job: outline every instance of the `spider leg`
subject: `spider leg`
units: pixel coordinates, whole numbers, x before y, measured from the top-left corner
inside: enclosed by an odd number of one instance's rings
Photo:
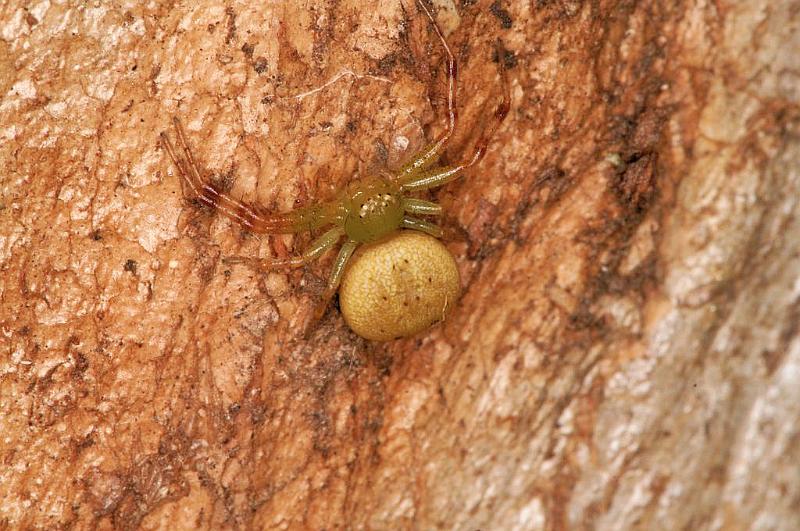
[[[416,175],[412,175],[413,179],[401,185],[401,190],[411,192],[425,190],[441,186],[459,177],[465,166],[446,166],[424,171]]]
[[[443,185],[459,177],[463,171],[479,163],[484,156],[491,140],[496,131],[502,123],[510,110],[510,90],[506,72],[502,64],[504,52],[498,43],[497,51],[500,64],[500,71],[503,88],[503,99],[497,106],[492,117],[492,122],[489,126],[484,128],[475,145],[475,150],[470,158],[458,165],[448,166],[407,174],[400,177],[399,182],[402,190],[407,191],[425,190]]]
[[[484,128],[482,133],[475,145],[475,150],[471,159],[465,163],[461,165],[462,170],[468,168],[480,162],[484,156],[491,140],[494,135],[507,116],[510,110],[511,99],[510,86],[506,69],[504,65],[505,55],[505,50],[499,40],[496,44],[496,51],[502,87],[502,100],[496,107],[492,117],[492,122],[489,127]]]
[[[398,175],[398,181],[402,189],[408,191],[425,190],[446,184],[459,176],[465,170],[479,163],[484,156],[491,140],[495,133],[507,116],[511,106],[511,89],[508,82],[508,77],[503,62],[505,55],[505,51],[498,40],[496,51],[499,66],[501,83],[503,87],[503,98],[495,109],[491,124],[484,128],[475,145],[475,150],[470,158],[458,165],[432,169],[428,170],[431,164],[436,161],[450,135],[451,131],[446,132],[445,141],[439,148],[436,156],[432,156],[424,149],[422,154],[404,167]]]
[[[456,127],[457,119],[456,93],[457,89],[457,62],[435,18],[428,7],[424,4],[423,0],[417,0],[418,5],[430,21],[431,25],[439,39],[447,59],[447,86],[448,120],[445,131],[435,140],[429,144],[412,160],[401,167],[397,175],[401,179],[430,167],[439,159],[452,135]]]
[[[436,203],[420,199],[408,197],[403,198],[403,207],[405,212],[417,215],[442,215],[442,206]]]
[[[264,272],[283,267],[295,268],[300,267],[310,262],[319,257],[334,246],[341,238],[345,232],[343,228],[338,226],[329,230],[313,241],[302,255],[283,259],[262,259],[240,256],[232,256],[223,258],[222,262],[228,265],[239,264],[243,264],[251,267],[256,270]]]
[[[218,210],[227,217],[238,222],[252,232],[263,233],[293,233],[316,228],[335,221],[339,215],[337,203],[325,203],[321,205],[297,209],[289,212],[269,215],[260,211],[255,207],[238,200],[221,191],[216,185],[203,180],[189,145],[181,123],[177,117],[173,117],[180,152],[175,147],[167,133],[163,131],[160,136],[162,144],[177,168],[180,176],[196,198],[204,204]]]
[[[322,318],[329,305],[332,298],[338,289],[340,283],[347,263],[355,250],[359,244],[352,240],[348,240],[341,248],[334,262],[325,291],[323,293],[321,300],[315,309],[311,322],[317,322]]]
[[[405,216],[400,224],[402,228],[410,229],[420,231],[428,234],[436,238],[442,238],[442,229],[438,226],[427,221],[414,218],[409,216]]]

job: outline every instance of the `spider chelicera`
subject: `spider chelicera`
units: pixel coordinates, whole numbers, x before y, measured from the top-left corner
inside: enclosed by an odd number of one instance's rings
[[[378,241],[402,229],[421,231],[438,238],[442,235],[441,227],[417,216],[440,216],[443,208],[436,203],[416,197],[411,194],[444,185],[459,177],[465,170],[476,165],[485,155],[491,137],[509,112],[510,98],[508,84],[503,66],[503,54],[499,52],[497,58],[503,86],[503,98],[494,111],[491,124],[483,130],[470,157],[459,163],[441,166],[437,165],[455,131],[457,120],[456,96],[457,84],[457,66],[455,58],[437,22],[429,9],[421,0],[417,0],[420,9],[427,17],[442,46],[447,61],[447,94],[448,118],[446,130],[397,171],[355,178],[331,200],[282,213],[270,214],[255,206],[247,204],[226,194],[219,186],[204,179],[189,146],[185,133],[178,118],[173,118],[179,151],[164,131],[160,135],[162,143],[182,178],[197,200],[215,209],[255,233],[297,233],[331,227],[314,240],[302,255],[285,259],[261,259],[236,256],[222,259],[227,264],[246,264],[261,270],[269,270],[281,267],[299,267],[321,256],[340,241],[345,239],[334,262],[322,300],[315,313],[315,320],[321,317],[339,286],[346,264],[359,245]]]

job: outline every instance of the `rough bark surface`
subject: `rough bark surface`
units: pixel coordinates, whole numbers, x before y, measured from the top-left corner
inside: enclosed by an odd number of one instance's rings
[[[254,237],[219,215],[185,201],[174,169],[157,141],[173,113],[182,117],[200,163],[232,194],[277,210],[325,197],[360,172],[401,163],[443,127],[441,56],[412,0],[364,0],[107,2],[10,0],[0,8],[0,528],[625,529],[800,529],[800,58],[800,1],[437,0],[438,15],[460,60],[461,128],[447,156],[452,161],[468,150],[498,93],[497,59],[509,68],[512,110],[479,168],[432,195],[446,207],[446,239],[460,266],[465,293],[447,322],[415,338],[379,344],[358,339],[333,307],[307,341],[298,332],[324,285],[330,258],[301,271],[263,275],[219,262],[227,254],[261,255],[302,249],[310,237]],[[493,50],[498,38],[509,52],[500,58]]]

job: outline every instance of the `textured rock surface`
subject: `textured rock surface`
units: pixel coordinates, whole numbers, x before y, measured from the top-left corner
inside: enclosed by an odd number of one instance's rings
[[[325,196],[360,171],[401,162],[442,127],[442,79],[435,44],[411,0],[382,0],[365,10],[362,1],[50,2],[0,3],[0,484],[0,527],[203,528],[772,529],[800,529],[800,162],[800,1],[436,1],[461,63],[461,130],[448,156],[455,160],[478,131],[498,86],[492,43],[502,38],[512,87],[513,108],[480,168],[433,195],[446,206],[446,240],[460,266],[465,294],[445,324],[413,339],[377,345],[356,338],[333,309],[307,342],[297,332],[323,286],[329,260],[291,274],[260,275],[220,264],[221,256],[302,249],[309,238],[259,238],[183,200],[180,185],[156,139],[174,113],[182,117],[200,161],[232,194],[281,210]]]

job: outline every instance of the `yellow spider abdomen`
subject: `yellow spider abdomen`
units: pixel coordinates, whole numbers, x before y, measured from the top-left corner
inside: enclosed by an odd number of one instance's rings
[[[340,307],[345,320],[352,330],[364,338],[377,341],[384,341],[415,334],[442,320],[458,298],[460,291],[460,278],[454,258],[444,245],[437,239],[424,233],[406,230],[397,232],[379,241],[361,246],[350,261],[344,274],[339,291]]]

